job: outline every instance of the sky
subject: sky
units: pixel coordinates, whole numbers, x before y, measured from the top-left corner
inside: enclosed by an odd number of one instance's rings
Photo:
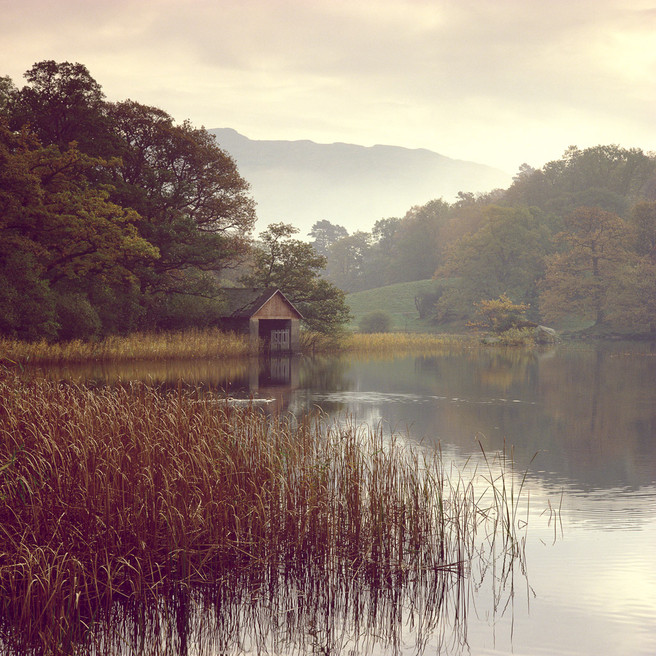
[[[162,108],[177,120],[208,128],[231,127],[251,139],[310,140],[320,143],[346,142],[367,146],[379,144],[428,149],[447,156],[487,164],[514,175],[523,162],[537,168],[561,156],[570,144],[583,148],[606,143],[656,152],[656,0],[188,0],[0,0],[0,75],[9,75],[20,88],[24,72],[39,60],[82,62],[112,102],[129,99]]]

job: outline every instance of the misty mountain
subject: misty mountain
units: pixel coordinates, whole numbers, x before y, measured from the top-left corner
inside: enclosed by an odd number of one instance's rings
[[[299,238],[305,238],[315,222],[324,219],[347,228],[351,232],[362,230],[369,231],[376,219],[402,216],[413,206],[420,205],[438,197],[451,202],[459,191],[476,192],[509,187],[511,176],[500,170],[476,163],[449,158],[425,149],[412,149],[382,145],[367,147],[344,143],[318,144],[308,140],[294,141],[252,140],[229,128],[209,129],[217,138],[218,144],[235,159],[240,173],[250,184],[253,197],[257,203],[258,232],[271,223],[283,221],[300,228]]]

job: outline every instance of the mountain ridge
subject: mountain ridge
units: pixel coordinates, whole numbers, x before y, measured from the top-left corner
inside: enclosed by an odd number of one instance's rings
[[[401,217],[412,207],[440,197],[447,201],[455,199],[458,192],[482,192],[510,185],[511,175],[490,166],[451,158],[423,148],[415,149],[381,144],[366,146],[341,142],[322,144],[309,140],[252,140],[231,128],[215,128],[208,131],[216,136],[218,145],[233,157],[243,178],[250,183],[252,195],[257,204],[258,223],[256,230],[262,230],[270,223],[282,221],[295,225],[300,231],[300,237],[305,237],[315,222],[324,219],[344,227],[351,232],[370,229],[376,220],[395,216]]]

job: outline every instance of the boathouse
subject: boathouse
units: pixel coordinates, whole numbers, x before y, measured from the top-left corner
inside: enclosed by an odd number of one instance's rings
[[[223,328],[249,335],[252,343],[259,339],[264,349],[270,352],[299,352],[300,322],[302,315],[278,288],[229,288],[223,290],[225,309],[221,322]]]

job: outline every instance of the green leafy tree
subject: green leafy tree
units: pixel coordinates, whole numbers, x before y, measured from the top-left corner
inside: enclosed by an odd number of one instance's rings
[[[639,256],[647,256],[652,262],[656,263],[656,202],[643,201],[635,205],[631,213],[629,224],[633,226],[634,232],[634,247]]]
[[[619,267],[614,283],[609,291],[609,300],[607,315],[609,322],[615,325],[634,330],[656,332],[656,202],[645,201],[634,205],[628,224],[632,231],[630,235],[632,246],[635,255],[626,265]]]
[[[450,205],[441,199],[431,201],[423,206],[414,207],[408,211],[394,232],[394,258],[390,265],[392,282],[402,282],[429,279],[442,262],[442,249],[441,232],[448,221]]]
[[[319,254],[328,257],[330,247],[339,240],[348,236],[348,231],[343,226],[334,224],[327,220],[322,220],[314,223],[310,232],[309,236],[313,238],[311,244]]]
[[[112,154],[110,147],[112,133],[107,120],[104,94],[101,87],[93,78],[83,64],[48,60],[35,63],[25,74],[27,83],[15,96],[12,112],[11,127],[16,128],[28,126],[44,145],[56,145],[63,149],[67,148],[74,140],[81,151],[90,155],[107,157]]]
[[[648,256],[643,256],[633,263],[627,264],[619,269],[609,290],[609,301],[606,314],[609,323],[627,330],[656,333],[656,263]]]
[[[159,248],[160,256],[155,263],[140,272],[142,292],[147,295],[172,294],[213,295],[207,284],[210,278],[198,276],[196,272],[218,272],[240,261],[248,252],[250,242],[249,238],[255,219],[254,203],[248,194],[249,186],[239,174],[233,159],[217,145],[214,137],[205,130],[192,127],[188,122],[178,125],[162,110],[127,101],[113,106],[109,114],[115,131],[120,138],[119,154],[122,164],[111,180],[115,188],[112,197],[117,203],[135,210],[142,218],[138,225],[141,236]]]
[[[371,233],[370,246],[365,266],[365,278],[368,287],[373,288],[391,284],[393,280],[394,261],[396,256],[395,235],[402,221],[400,218],[391,217],[377,220],[374,224]]]
[[[370,248],[370,233],[358,231],[337,241],[330,247],[327,268],[327,275],[339,288],[348,291],[355,291],[367,288],[366,276],[367,272],[365,268]]]
[[[597,207],[624,217],[630,207],[641,198],[656,169],[656,160],[639,149],[625,149],[615,145],[601,145],[581,150],[574,145],[567,149],[562,158],[548,163],[540,170],[532,170],[524,164],[513,184],[504,195],[504,201],[516,205],[536,206],[546,211],[565,216],[581,206]]]
[[[442,322],[457,319],[470,319],[474,311],[474,304],[482,298],[494,298],[507,294],[522,303],[532,303],[537,293],[537,283],[544,271],[543,259],[550,247],[550,233],[541,221],[542,213],[537,209],[490,206],[485,209],[485,220],[475,233],[467,235],[453,244],[447,253],[445,263],[436,273],[436,278],[447,277],[456,278],[457,283],[444,291],[437,303],[437,318]]]
[[[226,268],[237,265],[248,253],[251,230],[255,220],[254,203],[248,193],[248,185],[239,174],[233,160],[217,145],[213,136],[187,122],[179,125],[164,111],[129,101],[113,104],[107,103],[101,88],[83,65],[45,61],[35,64],[25,75],[27,83],[21,90],[12,90],[10,83],[0,85],[0,93],[12,130],[28,129],[37,134],[44,146],[56,146],[64,153],[74,141],[78,154],[103,158],[105,165],[86,168],[87,181],[98,193],[111,194],[105,199],[124,209],[139,237],[154,246],[160,254],[156,260],[135,262],[132,270],[138,281],[140,311],[129,315],[142,322],[141,327],[166,327],[176,306],[187,317],[200,315],[188,311],[189,303],[198,298],[198,308],[207,309],[207,299],[217,300],[219,292],[217,278]],[[118,307],[133,305],[133,290],[112,289],[110,294],[98,293],[98,297],[121,299]],[[187,295],[187,301],[173,300],[171,295]]]
[[[4,117],[7,122],[12,114],[18,91],[15,86],[12,79],[8,76],[0,76],[0,117]]]
[[[134,224],[140,219],[137,214],[109,201],[108,192],[89,183],[88,172],[112,166],[106,162],[80,153],[74,145],[62,152],[55,146],[42,147],[35,136],[24,131],[16,133],[0,122],[0,273],[5,282],[6,309],[13,305],[4,322],[4,332],[29,337],[56,335],[57,307],[63,311],[72,306],[57,297],[73,294],[86,308],[89,287],[97,280],[107,284],[129,284],[135,280],[133,272],[137,264],[156,259],[158,250],[139,236]],[[43,302],[45,311],[39,316],[32,311],[27,313],[17,306],[21,301],[21,294],[26,295],[28,305]],[[23,262],[22,266],[16,267],[17,258]],[[95,319],[89,325],[97,326]]]
[[[340,330],[351,317],[343,292],[320,275],[326,264],[326,258],[318,254],[310,244],[293,237],[299,230],[288,224],[278,223],[269,225],[260,237],[260,243],[255,246],[253,254],[253,268],[251,273],[243,277],[241,282],[247,286],[264,288],[278,287],[303,314],[305,325],[312,330],[325,333],[333,333]]]

